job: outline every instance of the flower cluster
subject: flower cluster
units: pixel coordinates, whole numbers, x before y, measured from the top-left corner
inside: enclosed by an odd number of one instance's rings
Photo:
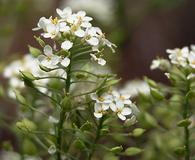
[[[190,48],[188,47],[184,47],[180,49],[178,48],[172,50],[168,49],[167,48],[167,52],[169,55],[169,59],[170,59],[172,64],[175,64],[179,66],[186,67],[189,65],[191,68],[195,68],[195,46],[193,45],[192,44]]]
[[[115,113],[116,113],[118,117],[122,120],[126,120],[126,116],[131,115],[132,113],[131,105],[134,105],[130,99],[130,95],[128,94],[120,94],[120,93],[116,91],[113,91],[109,93],[105,93],[100,96],[99,96],[96,94],[92,94],[91,97],[95,102],[94,110],[94,115],[96,118],[100,118],[110,109]]]
[[[33,76],[38,77],[48,76],[49,73],[49,75],[53,75],[60,76],[66,78],[66,73],[64,70],[60,69],[58,69],[54,71],[48,73],[43,71],[39,68],[39,64],[38,60],[29,54],[27,54],[22,58],[18,60],[16,60],[12,62],[4,69],[3,76],[8,79],[9,79],[9,85],[10,89],[9,89],[8,93],[10,97],[15,98],[15,95],[13,91],[16,89],[22,89],[25,87],[24,83],[20,77],[20,72],[28,72],[32,74]],[[38,79],[34,81],[34,83],[41,92],[47,92],[47,90],[45,87],[41,87],[41,86],[45,86],[48,84],[49,80],[50,79]]]
[[[104,46],[106,46],[112,50],[114,53],[114,49],[115,45],[106,39],[105,36],[99,27],[96,27],[92,26],[91,21],[94,19],[88,16],[87,16],[85,11],[80,11],[76,13],[72,12],[71,8],[67,7],[63,10],[59,9],[55,9],[58,15],[59,16],[54,18],[52,17],[49,18],[41,17],[38,23],[36,28],[32,29],[34,30],[38,30],[42,29],[43,31],[44,32],[40,34],[45,38],[50,38],[56,41],[60,42],[61,50],[68,52],[72,48],[79,44],[75,41],[79,41],[81,44],[90,46],[92,51],[91,55],[90,53],[92,59],[97,62],[101,65],[105,65],[106,61],[102,58],[102,50]],[[53,64],[55,65],[61,62],[63,65],[65,60],[65,65],[66,67],[68,65],[68,61],[67,56],[64,60],[64,57],[60,57],[52,54],[51,48],[48,45],[45,49],[45,50],[50,52],[44,52],[44,53],[46,57],[42,57],[40,58],[43,63],[48,65]],[[47,61],[51,61],[52,62],[47,62]]]

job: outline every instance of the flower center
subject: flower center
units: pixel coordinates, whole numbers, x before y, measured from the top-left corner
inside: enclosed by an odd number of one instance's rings
[[[58,22],[58,18],[56,17],[53,19],[51,19],[51,21],[55,26]]]

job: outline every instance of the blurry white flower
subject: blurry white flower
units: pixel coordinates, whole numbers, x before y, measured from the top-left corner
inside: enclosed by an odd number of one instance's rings
[[[96,101],[98,103],[107,104],[112,103],[113,99],[112,100],[112,95],[110,94],[104,93],[103,95],[99,96],[95,93],[94,93],[92,94],[91,95],[91,99]]]
[[[165,59],[159,58],[153,60],[151,65],[150,68],[152,70],[156,69],[160,69],[164,71],[165,69],[165,71],[169,69],[170,69],[171,66],[169,61]]]
[[[32,29],[34,30],[33,31],[39,30],[42,29],[45,31],[46,31],[46,26],[52,22],[48,19],[44,17],[41,17],[39,20],[38,24],[37,22],[37,27]]]
[[[72,48],[73,44],[71,41],[67,40],[65,41],[61,44],[61,48],[67,51],[71,48]]]
[[[58,8],[56,10],[57,14],[62,18],[66,19],[72,15],[72,9],[69,7],[67,7],[62,10]]]
[[[102,58],[95,57],[97,56],[94,54],[90,54],[93,60],[98,62],[98,64],[102,65],[102,66],[106,64],[106,60],[105,60]]]
[[[49,116],[48,120],[50,123],[54,123],[54,124],[59,122],[59,120],[52,116]]]
[[[126,121],[126,116],[130,115],[132,112],[132,111],[129,107],[125,107],[124,103],[123,103],[119,101],[119,102],[114,103],[116,104],[112,103],[110,106],[111,110],[116,113],[119,118],[124,121],[125,119]]]
[[[188,57],[189,65],[193,68],[195,68],[195,52],[191,51]]]
[[[56,146],[55,145],[51,145],[48,149],[48,153],[51,154],[51,155],[56,153]]]
[[[167,49],[166,51],[169,55],[169,59],[172,61],[170,62],[174,64],[181,65],[182,67],[186,67],[187,63],[187,59],[189,54],[189,49],[188,47],[184,47],[181,49],[177,48],[172,50],[171,49]]]
[[[141,80],[132,80],[127,82],[126,82],[122,88],[120,90],[121,93],[124,94],[128,94],[132,96],[133,97],[137,96],[139,93],[143,93],[148,95],[150,92],[150,88],[146,82]]]
[[[100,21],[107,25],[111,23],[113,21],[114,9],[114,1],[112,0],[79,0],[67,0],[61,5],[65,6],[69,6],[74,10],[85,10],[94,16]]]
[[[60,57],[56,55],[53,54],[53,50],[52,50],[51,46],[47,45],[44,47],[44,55],[40,55],[38,58],[42,66],[43,65],[45,67],[49,68],[53,69],[51,68],[56,68],[57,65],[60,61]]]

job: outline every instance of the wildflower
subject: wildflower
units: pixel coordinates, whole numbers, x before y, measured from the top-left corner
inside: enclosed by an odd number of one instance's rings
[[[133,103],[131,101],[130,98],[130,94],[120,94],[119,92],[115,91],[113,91],[112,94],[116,103],[120,102],[121,103],[129,105]]]
[[[169,59],[172,61],[170,62],[174,64],[181,65],[182,67],[186,67],[187,63],[187,59],[189,54],[189,49],[188,47],[184,47],[181,49],[177,48],[172,50],[168,49],[167,50],[168,55],[169,53]]]
[[[107,105],[102,104],[104,103],[95,103],[94,109],[95,111],[94,112],[94,116],[97,118],[101,118],[103,115],[105,111],[109,109],[109,106]]]
[[[103,58],[99,58],[94,54],[90,54],[93,60],[98,62],[98,64],[102,65],[102,66],[106,64],[106,62]]]
[[[57,13],[61,18],[66,19],[72,15],[72,9],[69,7],[67,7],[62,10],[58,8],[56,10]]]
[[[113,103],[110,105],[111,110],[116,113],[119,118],[124,121],[125,119],[126,121],[126,116],[130,115],[132,112],[132,111],[129,107],[125,107],[124,102],[123,104],[120,100],[119,102]]]
[[[193,68],[195,68],[195,52],[191,51],[188,57],[189,65]]]
[[[40,55],[38,58],[42,66],[43,65],[45,67],[53,69],[51,68],[55,68],[60,61],[60,57],[56,55],[53,54],[53,50],[52,50],[51,46],[47,45],[44,47],[44,55]]]
[[[56,147],[53,143],[48,149],[48,153],[51,154],[51,155],[56,153]]]
[[[67,51],[71,48],[72,48],[73,44],[71,41],[65,40],[67,41],[65,41],[61,44],[61,48]]]

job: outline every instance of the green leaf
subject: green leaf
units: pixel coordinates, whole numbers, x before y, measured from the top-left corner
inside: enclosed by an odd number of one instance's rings
[[[179,121],[177,124],[177,126],[182,127],[188,127],[191,123],[192,122],[188,119],[186,119]]]
[[[33,155],[37,153],[37,148],[33,142],[28,139],[25,139],[23,142],[22,146],[23,152],[24,154]]]
[[[144,79],[148,84],[150,87],[154,88],[158,88],[158,86],[155,81],[152,80],[146,77],[144,77]]]
[[[125,150],[125,155],[128,156],[133,156],[141,153],[143,150],[139,148],[135,147],[130,147]]]
[[[29,50],[29,51],[33,57],[37,57],[43,53],[38,49],[29,45],[28,44]]]
[[[123,148],[122,146],[117,146],[112,148],[109,150],[113,153],[117,154],[122,152]]]

